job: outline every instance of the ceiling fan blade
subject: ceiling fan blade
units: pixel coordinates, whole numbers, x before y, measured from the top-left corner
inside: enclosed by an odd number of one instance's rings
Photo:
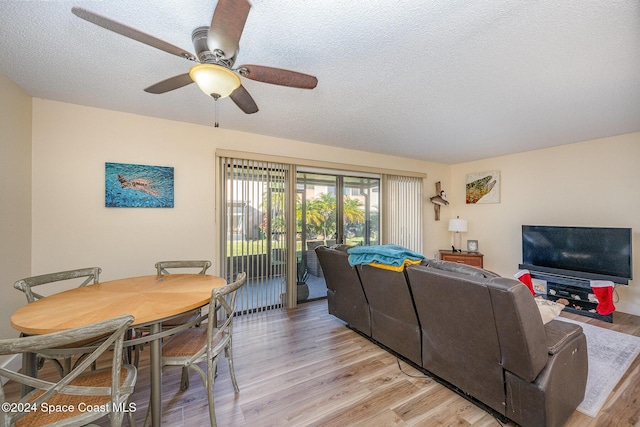
[[[251,6],[248,0],[219,0],[213,14],[207,37],[207,44],[210,50],[220,49],[223,52],[226,59],[234,58],[238,50],[239,45],[239,41],[243,31]]]
[[[239,108],[247,114],[257,113],[258,107],[253,99],[246,89],[241,85],[231,93],[230,97]]]
[[[159,82],[144,89],[144,91],[154,94],[160,94],[174,90],[180,88],[189,84],[194,83],[189,74],[190,73],[184,73],[186,74],[177,75],[164,80]]]
[[[196,61],[195,55],[187,51],[162,40],[150,35],[115,21],[103,16],[79,7],[73,7],[72,12],[77,16],[87,21],[119,34],[177,56]]]
[[[307,89],[312,89],[316,87],[319,80],[314,76],[293,71],[277,68],[255,65],[241,65],[238,69],[241,75],[246,78],[262,82],[278,85],[292,87]]]

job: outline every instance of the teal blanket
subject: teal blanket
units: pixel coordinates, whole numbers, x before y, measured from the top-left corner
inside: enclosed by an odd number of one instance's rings
[[[356,246],[348,250],[349,255],[348,260],[351,266],[362,264],[367,265],[375,262],[381,264],[389,265],[398,267],[404,264],[406,259],[416,261],[425,259],[425,256],[398,245],[387,244],[389,245],[360,246]]]

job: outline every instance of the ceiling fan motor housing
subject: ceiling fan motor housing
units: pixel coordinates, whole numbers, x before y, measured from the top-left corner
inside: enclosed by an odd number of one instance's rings
[[[233,66],[237,55],[237,50],[232,57],[228,58],[225,53],[219,49],[214,49],[212,52],[207,43],[207,39],[209,27],[203,26],[195,29],[192,33],[192,40],[195,51],[200,63],[209,63],[221,65],[230,68]]]

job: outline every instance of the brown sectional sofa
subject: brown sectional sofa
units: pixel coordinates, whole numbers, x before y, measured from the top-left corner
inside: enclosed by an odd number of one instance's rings
[[[556,320],[544,325],[529,290],[517,280],[502,277],[482,269],[439,260],[426,260],[420,265],[408,267],[400,273],[367,266],[350,267],[346,250],[320,247],[316,249],[327,282],[329,312],[382,345],[502,415],[523,426],[562,426],[584,398],[587,374],[586,339],[580,326]],[[366,325],[361,331],[357,325]]]

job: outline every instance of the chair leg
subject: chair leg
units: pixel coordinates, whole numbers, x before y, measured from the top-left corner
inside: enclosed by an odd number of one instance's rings
[[[140,355],[141,353],[144,349],[144,343],[140,343],[135,345],[131,347],[130,348],[134,355],[133,356],[133,365],[137,368],[138,368],[140,359]],[[132,333],[132,339],[135,335],[135,338],[139,338],[145,334],[140,333],[136,330],[134,329]]]
[[[231,378],[235,393],[239,393],[239,388],[236,379],[233,363],[232,352],[232,348],[230,342],[229,344],[225,349],[225,355],[228,361]]]
[[[131,346],[127,345],[124,349],[124,359],[128,364],[132,364],[134,347],[136,346]],[[131,328],[126,331],[125,340],[128,341],[133,339],[134,337],[134,330]]]
[[[143,345],[139,344],[134,346],[133,347],[133,365],[137,368],[138,368],[140,359],[140,354],[142,349],[141,346]]]
[[[189,375],[188,368],[186,367],[182,367],[182,373],[180,386],[180,390],[184,391],[188,389],[189,385]]]
[[[207,393],[209,410],[210,422],[211,427],[217,427],[217,423],[216,419],[214,401],[214,387],[215,375],[217,364],[217,356],[208,364],[207,371],[208,386],[207,384]]]

